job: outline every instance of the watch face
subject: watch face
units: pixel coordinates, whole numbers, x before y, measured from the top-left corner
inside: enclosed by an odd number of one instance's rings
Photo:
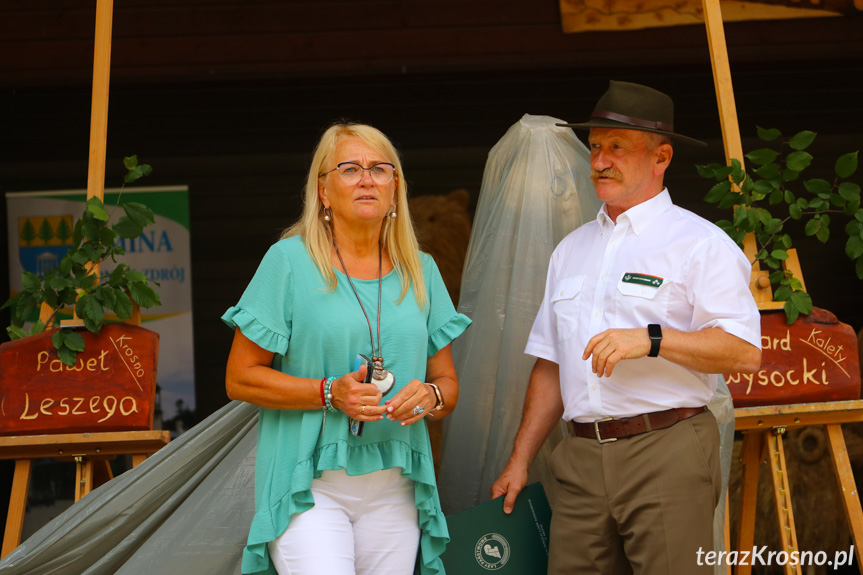
[[[661,326],[657,324],[648,324],[648,334],[651,339],[661,339],[662,335]]]

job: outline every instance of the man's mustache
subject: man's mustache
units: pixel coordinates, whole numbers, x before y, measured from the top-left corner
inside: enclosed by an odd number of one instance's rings
[[[622,181],[623,175],[619,170],[610,167],[603,170],[591,170],[590,179],[608,178],[613,179],[617,181]]]

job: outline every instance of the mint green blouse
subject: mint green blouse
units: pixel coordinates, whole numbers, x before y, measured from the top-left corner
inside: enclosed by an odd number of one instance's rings
[[[322,471],[344,468],[350,476],[397,467],[415,483],[415,499],[421,531],[420,546],[422,575],[444,573],[440,557],[449,539],[445,520],[439,501],[426,421],[406,427],[386,419],[366,424],[362,438],[350,435],[347,416],[340,411],[328,413],[322,434],[322,410],[283,410],[260,408],[255,476],[255,510],[242,563],[243,574],[275,573],[266,546],[285,531],[293,515],[313,508],[312,479],[321,476]],[[329,292],[326,282],[306,250],[299,235],[279,241],[270,248],[237,305],[229,309],[221,319],[262,348],[274,353],[273,368],[300,378],[340,377],[353,370],[357,353],[372,355],[368,324],[345,276],[337,270],[337,290]],[[384,402],[413,379],[425,380],[427,359],[458,337],[472,322],[454,309],[434,260],[423,252],[421,260],[429,301],[422,309],[417,303],[411,288],[400,303],[401,282],[395,270],[383,278],[380,326],[382,357],[396,379],[394,389],[383,398]],[[378,280],[352,280],[370,319],[377,346],[377,312]]]

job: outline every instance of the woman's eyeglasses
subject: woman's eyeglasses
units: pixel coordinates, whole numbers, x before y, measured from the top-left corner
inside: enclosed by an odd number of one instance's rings
[[[333,171],[337,170],[341,178],[346,184],[353,185],[359,183],[363,176],[364,171],[368,171],[373,181],[378,185],[384,185],[389,183],[393,180],[395,167],[392,163],[378,163],[366,168],[355,162],[342,162],[337,165],[337,167],[321,174],[321,178]]]

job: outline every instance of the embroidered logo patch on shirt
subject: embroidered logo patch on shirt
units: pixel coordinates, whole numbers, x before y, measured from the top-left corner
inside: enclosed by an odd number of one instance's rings
[[[664,279],[659,277],[645,274],[633,273],[625,273],[621,281],[625,283],[630,283],[658,288],[663,283]]]

